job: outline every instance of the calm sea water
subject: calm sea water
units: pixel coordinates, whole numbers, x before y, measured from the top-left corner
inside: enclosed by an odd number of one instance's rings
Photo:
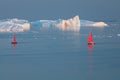
[[[62,31],[54,29],[50,30],[51,29],[45,29],[37,31],[34,31],[22,33],[17,33],[16,35],[18,43],[17,45],[12,45],[11,42],[12,38],[12,34],[10,33],[1,33],[0,36],[0,80],[119,80],[120,78],[119,73],[120,75],[120,25],[119,25],[115,23],[110,23],[108,27],[102,28],[82,27],[81,28],[80,32]],[[87,43],[87,38],[90,31],[94,32],[93,33],[93,38],[96,43],[94,46],[88,46]]]

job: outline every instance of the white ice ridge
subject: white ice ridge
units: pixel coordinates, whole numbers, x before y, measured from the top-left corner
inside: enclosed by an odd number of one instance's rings
[[[75,31],[79,31],[80,29],[80,21],[79,16],[74,16],[76,17],[66,20],[61,20],[59,23],[55,24],[55,28],[56,27],[62,30],[68,30]]]
[[[109,26],[104,22],[97,22],[93,24],[88,24],[89,26],[98,27],[102,27]]]
[[[88,26],[99,27],[103,27],[108,26],[108,24],[104,22],[96,22],[85,20],[81,20],[81,26]]]
[[[30,25],[28,21],[26,20],[20,20],[16,18],[12,19],[9,19],[0,21],[0,32],[24,32],[26,30],[30,30]]]

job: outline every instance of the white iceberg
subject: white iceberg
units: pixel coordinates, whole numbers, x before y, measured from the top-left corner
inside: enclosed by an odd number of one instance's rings
[[[75,31],[79,31],[80,29],[80,21],[79,16],[74,16],[76,17],[66,20],[61,20],[59,23],[55,24],[55,28],[56,27],[62,30],[68,30]]]
[[[0,32],[23,32],[27,30],[30,30],[30,25],[28,21],[26,20],[20,20],[15,18],[13,19],[9,19],[0,21]]]
[[[60,19],[56,20],[39,20],[31,22],[30,22],[27,20],[23,20],[15,18],[11,19],[0,20],[0,32],[23,32],[27,30],[29,31],[30,29],[33,30],[39,30],[43,28],[44,29],[52,29],[57,28],[61,30],[66,31],[66,30],[69,31],[80,31],[80,27],[82,26],[86,26],[101,27],[107,26],[109,25],[104,22],[97,22],[86,20],[80,20],[79,16],[74,16],[76,17],[65,20]]]

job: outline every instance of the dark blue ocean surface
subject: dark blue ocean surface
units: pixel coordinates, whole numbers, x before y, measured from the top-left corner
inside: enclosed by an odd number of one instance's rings
[[[110,22],[108,27],[103,28],[99,28],[87,27],[82,26],[80,32],[65,31],[61,31],[56,29],[44,29],[36,31],[33,31],[21,33],[16,33],[16,35],[18,43],[17,45],[13,45],[11,44],[12,38],[12,33],[1,33],[0,36],[0,80],[119,80],[120,78],[119,73],[120,75],[120,25],[115,23]],[[93,33],[93,38],[96,43],[94,46],[88,46],[87,41],[88,35],[91,30]]]

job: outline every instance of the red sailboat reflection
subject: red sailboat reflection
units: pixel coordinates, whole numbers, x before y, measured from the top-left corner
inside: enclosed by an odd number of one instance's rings
[[[88,51],[91,52],[92,52],[94,45],[95,44],[88,44]]]
[[[16,48],[16,44],[13,44],[13,47]]]
[[[10,43],[12,43],[14,48],[16,48],[17,40],[16,41],[16,36],[14,34],[12,42]]]
[[[92,52],[94,45],[95,44],[89,44],[88,47],[89,54],[88,58],[90,59],[88,59],[89,65],[89,72],[88,76],[90,80],[93,80],[93,58],[92,54],[93,56]]]
[[[92,33],[91,31],[88,37],[88,45],[95,44],[95,42],[94,42],[92,37]]]

